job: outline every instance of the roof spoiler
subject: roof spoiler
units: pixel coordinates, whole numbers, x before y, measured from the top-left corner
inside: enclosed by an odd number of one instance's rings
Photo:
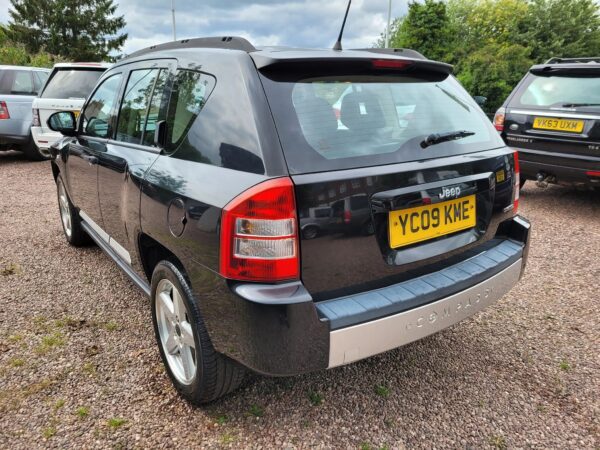
[[[565,75],[588,75],[592,73],[596,74],[596,73],[600,72],[600,64],[563,63],[562,63],[560,64],[537,65],[530,68],[529,72],[535,75],[542,76]]]
[[[387,54],[368,56],[362,51],[350,56],[351,51],[346,51],[338,56],[332,54],[304,56],[274,57],[269,54],[253,53],[252,57],[258,70],[266,72],[291,72],[309,74],[316,74],[339,73],[340,69],[345,70],[352,74],[369,74],[376,73],[381,74],[416,73],[423,74],[427,73],[445,78],[452,73],[453,66],[445,63],[424,59],[408,58],[393,56]]]

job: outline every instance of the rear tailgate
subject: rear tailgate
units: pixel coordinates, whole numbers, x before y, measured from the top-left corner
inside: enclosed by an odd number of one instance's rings
[[[499,223],[513,215],[512,207],[514,178],[513,153],[506,148],[481,153],[443,158],[423,163],[406,163],[383,167],[292,176],[297,192],[297,200],[299,211],[309,208],[340,205],[340,200],[350,199],[358,195],[366,195],[369,199],[369,209],[366,215],[347,208],[341,218],[333,216],[335,227],[322,231],[318,238],[301,240],[302,280],[315,299],[338,297],[376,288],[431,272],[438,263],[454,256],[460,259],[462,254],[495,236]],[[359,223],[353,223],[356,212]],[[372,225],[373,235],[369,234]]]
[[[513,216],[515,185],[513,152],[506,147],[483,112],[449,73],[449,67],[432,62],[362,56],[354,61],[340,57],[314,65],[309,61],[303,65],[301,57],[271,63],[254,56],[277,127],[290,174],[295,185],[298,214],[303,218],[316,208],[330,209],[329,222],[300,243],[302,281],[315,300],[325,300],[390,285],[440,269],[439,263],[468,258],[468,251],[494,237],[500,222]],[[438,133],[448,135],[459,132],[453,139],[442,139]]]

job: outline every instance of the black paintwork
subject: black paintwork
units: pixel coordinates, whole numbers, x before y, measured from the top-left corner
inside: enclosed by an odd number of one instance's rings
[[[549,181],[558,183],[600,187],[600,177],[588,176],[586,172],[600,171],[600,113],[597,108],[566,108],[532,107],[519,105],[517,99],[533,76],[561,75],[575,77],[599,76],[600,72],[600,62],[582,63],[556,60],[545,64],[533,66],[506,100],[503,106],[506,110],[504,129],[501,134],[507,145],[519,151],[521,172],[521,177],[535,180],[539,174],[549,177]],[[584,120],[585,124],[582,133],[557,132],[533,129],[534,118],[541,116]]]
[[[147,294],[153,262],[165,257],[174,258],[184,271],[199,302],[207,330],[216,349],[261,374],[286,375],[326,368],[328,361],[330,324],[318,316],[314,301],[394,283],[442,268],[449,261],[458,262],[481,249],[489,239],[516,239],[527,245],[527,235],[519,237],[511,209],[514,193],[512,151],[503,148],[408,163],[292,176],[299,210],[342,202],[342,214],[347,204],[353,218],[345,223],[332,214],[330,223],[313,239],[301,240],[302,275],[299,283],[285,284],[280,290],[259,290],[256,285],[225,280],[219,273],[219,232],[222,208],[240,193],[269,178],[290,176],[273,119],[255,64],[262,57],[264,63],[299,58],[303,52],[290,52],[205,49],[173,45],[134,55],[110,68],[98,83],[118,72],[123,74],[120,90],[121,97],[131,69],[159,67],[169,71],[169,87],[177,68],[187,68],[208,73],[218,81],[190,132],[196,143],[194,151],[167,153],[156,147],[118,142],[114,134],[105,139],[85,137],[80,129],[76,137],[66,138],[52,149],[54,174],[61,172],[74,205],[82,211],[123,249],[108,244],[90,223],[84,222],[87,231]],[[476,229],[394,251],[387,244],[387,209],[424,204],[426,198],[437,203],[441,186],[460,185],[463,195],[477,194],[478,213]],[[352,58],[372,58],[368,51],[350,53]],[[495,181],[495,173],[502,170],[506,177],[500,184]],[[124,259],[123,251],[129,253],[131,264]],[[319,57],[330,55],[332,51],[322,51]],[[278,304],[268,304],[276,294]],[[313,51],[305,55],[314,59]],[[351,201],[358,194],[360,201]]]

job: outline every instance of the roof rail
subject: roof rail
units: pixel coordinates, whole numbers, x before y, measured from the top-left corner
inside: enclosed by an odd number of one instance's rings
[[[570,58],[565,58],[553,57],[548,60],[545,64],[552,64],[587,63],[593,62],[600,63],[600,57],[592,57]]]
[[[425,56],[415,50],[402,48],[378,48],[375,47],[371,48],[365,48],[351,49],[358,51],[366,51],[374,53],[386,54],[390,55],[403,56],[410,58],[417,59],[427,59]]]
[[[159,51],[186,48],[214,48],[239,50],[247,52],[253,52],[257,50],[249,41],[242,37],[226,36],[221,37],[208,37],[187,39],[169,42],[152,46],[135,52],[125,57],[124,59],[132,58]]]

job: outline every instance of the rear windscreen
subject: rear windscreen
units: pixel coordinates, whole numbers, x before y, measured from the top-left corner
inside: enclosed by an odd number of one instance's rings
[[[18,95],[33,96],[37,95],[37,90],[34,84],[34,79],[32,76],[32,71],[26,70],[4,69],[6,70],[0,70],[0,94],[9,95]]]
[[[58,69],[51,77],[41,94],[41,98],[72,99],[86,99],[96,85],[97,81],[103,73],[105,69],[97,69],[93,70],[87,69]]]
[[[371,166],[454,155],[501,147],[503,143],[487,118],[469,95],[454,78],[448,77],[440,82],[405,76],[332,76],[291,81],[278,81],[263,75],[263,80],[290,172],[303,173]],[[457,131],[468,131],[473,135],[423,148],[419,144],[434,133],[451,133]]]
[[[510,103],[511,107],[517,106],[537,108],[573,108],[600,111],[600,76],[540,76],[529,74]]]

